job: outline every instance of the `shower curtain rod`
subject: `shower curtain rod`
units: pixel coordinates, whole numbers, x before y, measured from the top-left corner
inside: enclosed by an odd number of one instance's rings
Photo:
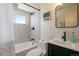
[[[37,8],[30,5],[26,3],[23,3],[23,4],[35,9],[39,11],[41,10]]]

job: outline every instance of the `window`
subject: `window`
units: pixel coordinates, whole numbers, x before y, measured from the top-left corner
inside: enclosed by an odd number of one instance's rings
[[[14,22],[24,24],[26,23],[25,19],[26,21],[26,17],[23,15],[19,15],[21,14],[16,13],[16,21]]]
[[[15,11],[15,19],[14,23],[22,24],[26,24],[27,22],[27,14],[25,12],[21,11]]]

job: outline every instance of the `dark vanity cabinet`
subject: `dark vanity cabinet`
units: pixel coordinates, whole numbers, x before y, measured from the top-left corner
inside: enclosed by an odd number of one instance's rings
[[[48,56],[79,56],[79,52],[66,48],[59,46],[49,43],[48,44]]]

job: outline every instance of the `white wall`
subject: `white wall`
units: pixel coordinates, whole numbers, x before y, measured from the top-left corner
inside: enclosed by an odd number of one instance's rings
[[[32,30],[31,33],[31,38],[33,39],[34,37],[35,41],[41,40],[40,39],[40,30],[41,22],[40,24],[41,21],[40,14],[39,10],[38,12],[36,12],[32,15],[31,16],[31,28],[34,27],[35,29],[36,30]]]
[[[68,32],[67,33],[67,40],[69,40],[72,34],[72,32],[75,32],[75,36],[76,34],[78,41],[79,39],[78,35],[79,37],[79,26],[75,28],[56,28],[55,25],[55,12],[56,4],[52,3],[52,4],[45,3],[47,4],[42,4],[41,7],[41,39],[44,40],[50,40],[54,38],[56,38],[61,39],[64,31]],[[51,20],[45,21],[43,20],[43,16],[42,18],[44,12],[47,12],[45,11],[50,11],[51,13]]]

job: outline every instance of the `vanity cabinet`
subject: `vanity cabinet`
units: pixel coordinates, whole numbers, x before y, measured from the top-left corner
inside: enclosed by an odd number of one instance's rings
[[[48,56],[79,56],[79,52],[73,50],[63,47],[49,43],[48,44]]]

